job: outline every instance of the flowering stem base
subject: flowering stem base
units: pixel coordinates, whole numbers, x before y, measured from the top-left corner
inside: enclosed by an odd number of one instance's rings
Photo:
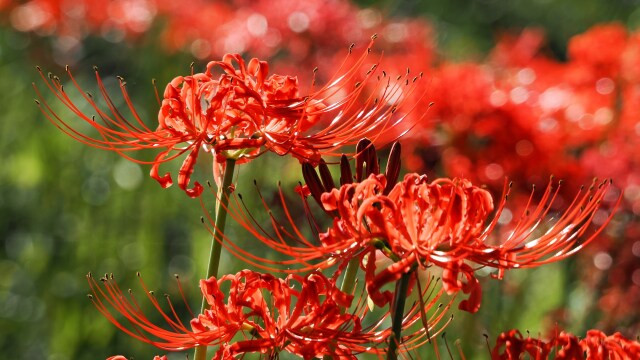
[[[407,290],[408,290],[409,281],[413,271],[409,271],[403,275],[397,283],[394,297],[392,313],[392,336],[389,341],[389,345],[387,355],[387,360],[397,360],[398,358],[397,352],[400,345],[404,311]]]
[[[227,212],[233,176],[236,160],[231,158],[227,158],[222,183],[218,191],[218,195],[219,199],[215,215],[215,226],[213,230],[213,235],[212,244],[207,273],[205,280],[213,276],[217,277],[219,268],[222,245],[221,243],[222,239],[220,236],[224,231],[226,223]],[[206,360],[207,347],[203,345],[195,348],[194,357],[195,360]],[[208,304],[203,297],[200,313],[204,313]]]

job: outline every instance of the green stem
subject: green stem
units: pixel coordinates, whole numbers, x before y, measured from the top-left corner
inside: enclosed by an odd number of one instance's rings
[[[351,296],[355,287],[355,282],[358,269],[359,263],[360,262],[358,257],[353,257],[349,262],[347,266],[341,287],[341,291]]]
[[[220,261],[221,251],[222,247],[221,243],[222,239],[221,236],[225,228],[230,194],[230,187],[232,182],[236,159],[227,158],[226,165],[223,176],[223,180],[218,192],[219,201],[218,202],[215,215],[215,227],[213,230],[213,237],[206,279],[212,277],[217,277]],[[206,360],[207,347],[206,344],[196,347],[194,354],[194,360]],[[204,313],[208,305],[203,297],[201,309],[201,313]]]
[[[403,274],[397,283],[394,297],[392,319],[392,337],[390,340],[387,356],[387,360],[398,360],[397,350],[401,340],[401,335],[406,295],[410,278],[412,271]]]

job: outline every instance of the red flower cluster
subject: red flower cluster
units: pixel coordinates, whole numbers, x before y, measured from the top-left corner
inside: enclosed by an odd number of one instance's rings
[[[399,145],[393,148],[385,175],[381,174],[373,145],[365,140],[357,146],[355,183],[347,159],[343,157],[341,169],[341,186],[336,188],[325,163],[320,164],[320,178],[307,164],[305,172],[307,190],[302,192],[313,196],[332,218],[333,224],[327,231],[319,234],[316,243],[305,238],[289,216],[289,224],[293,230],[285,232],[282,224],[274,222],[275,236],[269,236],[241,210],[231,210],[231,216],[262,242],[291,258],[279,263],[287,266],[302,265],[302,270],[331,267],[337,262],[344,264],[357,257],[366,271],[367,294],[379,307],[389,304],[394,296],[390,291],[380,291],[385,285],[418,268],[425,269],[434,266],[443,270],[442,276],[444,289],[451,294],[461,291],[471,296],[460,304],[461,309],[472,312],[479,310],[481,299],[481,286],[474,273],[480,266],[496,269],[498,279],[509,269],[534,267],[568,257],[596,238],[608,220],[594,231],[589,231],[590,224],[610,186],[611,182],[594,183],[589,189],[578,194],[562,215],[556,217],[555,222],[547,222],[552,205],[558,194],[561,185],[550,183],[543,195],[541,205],[532,208],[529,204],[517,223],[506,235],[496,232],[509,192],[508,187],[492,218],[494,204],[490,193],[464,179],[438,179],[430,183],[424,175],[407,174],[402,181],[395,183],[398,175],[400,152]],[[247,262],[269,264],[274,262],[243,250],[237,245],[228,245],[229,250]],[[383,256],[394,262],[390,265],[375,260]],[[224,244],[233,244],[233,240],[225,238]],[[303,245],[292,247],[289,240]]]
[[[552,358],[556,359],[577,360],[610,360],[614,359],[625,360],[636,359],[640,357],[640,344],[636,341],[628,340],[619,333],[608,336],[597,330],[589,330],[585,338],[581,339],[572,334],[564,332],[557,333],[547,341],[530,337],[524,338],[518,330],[511,330],[500,335],[492,352],[492,360],[513,360],[520,359],[524,356],[534,359],[547,359]]]
[[[200,281],[200,287],[208,305],[205,311],[192,319],[189,326],[180,320],[167,296],[170,312],[165,312],[154,295],[141,280],[141,284],[149,301],[167,323],[167,327],[158,326],[145,317],[139,303],[130,291],[128,296],[123,293],[110,274],[100,279],[101,285],[89,274],[88,279],[93,293],[90,297],[100,312],[119,328],[131,336],[165,350],[183,350],[202,345],[213,346],[218,344],[219,348],[214,359],[232,359],[243,354],[256,352],[274,354],[284,350],[309,360],[324,355],[352,359],[359,353],[381,353],[385,351],[380,346],[390,335],[390,329],[382,329],[382,325],[388,313],[370,325],[363,325],[362,320],[367,312],[367,307],[353,301],[353,296],[338,289],[333,281],[317,271],[304,276],[290,275],[285,279],[279,279],[271,275],[245,270],[238,273]],[[405,341],[417,346],[427,334],[437,334],[436,326],[444,317],[445,311],[439,311],[417,333],[405,335]],[[420,312],[415,306],[404,320],[404,326],[409,327],[421,320]],[[111,308],[124,317],[125,322],[113,315]],[[238,335],[242,335],[244,340],[231,341]],[[432,307],[438,299],[437,295],[429,303]],[[431,291],[432,284],[426,287]],[[123,357],[109,358],[115,360]]]
[[[201,281],[201,288],[210,308],[191,322],[195,332],[205,332],[222,327],[230,327],[229,335],[235,335],[239,330],[251,335],[249,339],[228,343],[231,337],[224,339],[225,343],[220,347],[215,359],[226,359],[253,352],[270,353],[275,354],[282,350],[309,359],[322,355],[330,355],[356,359],[352,354],[369,351],[374,343],[384,338],[384,333],[363,327],[358,316],[345,312],[351,305],[353,297],[341,292],[332,281],[320,273],[311,273],[303,277],[292,275],[283,280],[267,274],[261,274],[246,270],[234,275],[223,276],[220,280],[211,279]],[[222,294],[221,288],[226,281],[230,283],[229,295]]]
[[[404,97],[398,98],[398,93],[411,94],[417,81],[401,76],[392,81],[383,70],[380,76],[377,63],[364,69],[373,43],[373,39],[366,51],[352,63],[345,61],[329,84],[303,96],[299,95],[297,79],[289,76],[275,75],[268,76],[268,63],[254,58],[247,65],[238,54],[228,54],[220,61],[209,62],[206,72],[177,77],[166,86],[158,117],[159,126],[154,130],[150,129],[138,115],[127,93],[124,80],[119,77],[121,92],[135,121],[128,121],[114,105],[96,70],[99,89],[109,109],[103,110],[89,94],[84,94],[67,67],[70,79],[83,98],[95,111],[101,122],[80,110],[67,94],[59,78],[40,72],[48,87],[71,112],[98,132],[97,136],[83,134],[55,113],[38,91],[42,111],[52,123],[73,138],[91,146],[116,152],[127,158],[140,163],[150,163],[130,157],[128,153],[146,149],[163,149],[152,162],[151,174],[164,188],[174,183],[170,174],[159,175],[160,164],[186,154],[178,175],[178,185],[191,197],[198,197],[204,188],[197,182],[188,188],[200,148],[214,154],[214,172],[229,158],[244,162],[270,150],[281,155],[289,153],[301,160],[317,163],[322,155],[335,155],[338,148],[355,143],[359,138],[369,136],[382,143],[388,142],[399,136],[396,124],[404,119],[414,108]],[[361,93],[367,83],[372,83],[377,92],[365,96]],[[404,128],[410,128],[425,115],[423,111],[417,118],[405,121]],[[216,69],[222,70],[220,75],[215,74]]]

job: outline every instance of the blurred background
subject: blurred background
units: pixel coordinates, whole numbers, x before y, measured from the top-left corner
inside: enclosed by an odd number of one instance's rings
[[[515,182],[515,197],[500,224],[509,225],[531,193],[531,184],[545,186],[551,173],[566,180],[558,206],[567,205],[581,184],[589,184],[594,176],[613,178],[617,188],[606,201],[622,196],[623,203],[604,234],[577,257],[541,268],[509,273],[504,281],[483,281],[484,299],[479,314],[458,313],[446,333],[450,344],[458,340],[469,358],[488,358],[483,333],[493,337],[512,327],[544,334],[556,324],[581,336],[591,327],[635,338],[640,330],[640,161],[637,154],[640,132],[640,49],[640,2],[635,0],[433,1],[266,1],[64,0],[0,1],[0,140],[0,359],[103,359],[116,353],[143,360],[162,353],[121,333],[96,310],[86,296],[90,291],[84,275],[114,273],[122,288],[138,289],[136,271],[140,271],[148,287],[174,295],[176,306],[182,307],[173,274],[179,274],[193,308],[199,307],[197,281],[204,272],[211,237],[199,220],[203,211],[198,200],[190,199],[176,186],[164,190],[148,176],[149,168],[75,141],[54,127],[35,105],[33,82],[49,105],[69,124],[80,124],[46,87],[35,66],[58,75],[71,88],[64,69],[68,64],[83,90],[99,93],[92,68],[96,64],[114,104],[126,110],[115,75],[123,76],[137,112],[153,129],[159,107],[151,80],[156,79],[160,92],[174,76],[189,74],[192,61],[197,71],[229,51],[268,60],[273,73],[298,75],[302,87],[308,86],[313,68],[318,65],[320,81],[331,75],[352,42],[364,46],[373,33],[381,34],[375,50],[384,53],[384,65],[394,73],[409,68],[425,72],[426,100],[435,102],[426,121],[403,139],[405,171],[425,172],[430,178],[464,176],[488,187],[497,199],[506,175]],[[251,182],[256,178],[267,201],[274,200],[277,191],[275,171],[288,192],[302,179],[298,161],[269,154],[237,170],[238,192],[256,194]],[[210,179],[210,162],[202,154],[195,178]],[[245,266],[224,255],[222,272],[234,272]],[[91,111],[77,93],[71,97],[83,111]],[[162,167],[175,173],[179,164],[167,164]],[[593,221],[602,223],[608,214],[602,212]],[[174,354],[171,359],[184,359],[186,354]],[[204,208],[212,208],[211,195]],[[230,223],[229,237],[236,231]]]

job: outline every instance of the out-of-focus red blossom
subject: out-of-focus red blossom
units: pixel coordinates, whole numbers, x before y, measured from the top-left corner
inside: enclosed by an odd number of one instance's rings
[[[508,64],[512,66],[517,66],[526,67],[533,61],[539,59],[538,53],[546,41],[544,30],[537,28],[526,28],[518,36],[508,33],[500,35],[497,43],[492,51],[492,56],[493,60],[501,64]]]
[[[370,137],[381,144],[401,136],[398,129],[411,129],[426,113],[407,119],[407,115],[416,109],[416,105],[409,100],[418,79],[409,80],[408,73],[393,79],[379,70],[378,62],[367,65],[373,42],[353,64],[351,53],[327,85],[314,90],[307,96],[299,95],[297,79],[289,76],[275,75],[268,76],[268,63],[254,58],[247,65],[238,54],[228,54],[220,61],[210,62],[205,72],[177,77],[166,86],[158,118],[159,124],[155,130],[149,129],[138,115],[127,93],[124,80],[119,77],[121,92],[135,121],[130,121],[123,117],[113,104],[97,72],[96,76],[101,93],[109,109],[101,109],[90,94],[84,94],[67,67],[67,72],[73,85],[97,114],[101,122],[81,111],[67,94],[59,78],[41,74],[49,89],[74,115],[90,125],[100,136],[85,135],[59,117],[38,92],[42,111],[53,124],[75,139],[94,147],[114,151],[133,161],[153,164],[151,174],[164,188],[174,183],[170,174],[159,175],[159,165],[186,153],[178,175],[178,185],[191,197],[198,197],[204,188],[197,182],[188,189],[200,148],[214,154],[214,169],[216,173],[228,157],[243,163],[269,150],[281,155],[290,154],[301,160],[317,163],[322,155],[337,155],[336,149],[354,143],[361,137]],[[131,158],[128,153],[150,148],[162,150],[152,162]],[[374,92],[363,97],[364,84],[373,83]],[[222,70],[220,76],[214,72],[218,69]]]
[[[572,65],[578,68],[585,67],[583,74],[585,79],[596,80],[602,76],[617,77],[620,70],[621,56],[625,50],[627,38],[627,30],[622,24],[616,23],[609,24],[597,25],[591,28],[585,33],[577,35],[570,39],[568,46],[568,55]]]
[[[231,52],[248,52],[261,56],[272,56],[280,52],[288,52],[294,61],[307,60],[317,47],[324,48],[333,47],[337,44],[362,41],[365,35],[350,33],[349,29],[361,29],[357,21],[358,8],[348,1],[341,0],[323,1],[307,1],[303,2],[290,0],[266,1],[249,1],[237,0],[230,3],[201,1],[196,6],[199,10],[197,14],[168,1],[161,1],[160,9],[167,19],[167,25],[163,32],[163,44],[170,50],[189,49],[196,57],[203,58]],[[204,13],[211,13],[218,21],[214,28],[206,21],[207,17],[198,15]]]
[[[128,360],[127,358],[121,355],[116,355],[118,356],[113,356],[106,359],[107,360]],[[165,355],[161,356],[154,356],[153,360],[168,360],[167,356]]]
[[[97,308],[106,318],[130,336],[165,350],[178,351],[193,348],[201,345],[220,347],[215,359],[229,359],[247,353],[275,354],[284,351],[309,359],[324,355],[353,359],[360,353],[383,353],[385,349],[382,345],[390,335],[390,329],[380,329],[387,314],[370,325],[362,326],[362,318],[367,312],[367,307],[357,303],[355,310],[350,310],[354,296],[341,292],[333,281],[317,271],[304,276],[290,275],[284,280],[270,275],[244,270],[237,273],[200,281],[200,287],[208,306],[205,311],[192,319],[189,326],[183,323],[167,296],[169,311],[164,311],[156,298],[141,281],[146,296],[165,321],[166,327],[156,325],[146,318],[132,292],[125,296],[111,275],[100,279],[102,286],[89,274],[88,279],[93,293],[90,297]],[[408,345],[419,346],[428,332],[422,327],[415,334],[405,334],[404,338]],[[420,312],[415,306],[408,311],[404,322],[405,328],[409,328],[421,319]],[[434,335],[439,331],[431,327],[444,318],[444,310],[429,318],[432,322],[427,325]],[[231,340],[241,333],[244,340]],[[428,304],[435,307],[437,297]],[[427,286],[431,292],[432,285]]]
[[[562,332],[548,342],[538,339],[529,337],[524,338],[518,329],[502,333],[497,339],[495,346],[492,351],[492,360],[513,360],[520,359],[525,356],[535,359],[548,359],[550,354],[554,352],[557,359],[569,359],[573,360],[582,359],[582,350],[577,339],[574,335]]]
[[[511,330],[501,334],[496,341],[496,344],[492,351],[492,360],[516,360],[527,356],[533,359],[542,359],[591,360],[631,360],[640,358],[640,343],[626,338],[619,333],[608,336],[599,330],[589,330],[585,338],[581,339],[574,335],[563,331],[555,334],[547,341],[529,337],[524,338],[518,330]]]
[[[608,336],[600,331],[596,330],[589,330],[586,337],[580,341],[580,343],[586,354],[588,359],[636,359],[640,358],[640,343],[626,338],[619,333],[615,333]]]
[[[361,8],[347,0],[311,0],[302,2],[297,0],[219,1],[191,0],[187,8],[178,2],[167,0],[122,0],[106,2],[83,0],[70,3],[58,0],[32,0],[26,2],[6,1],[3,11],[9,14],[13,27],[21,31],[34,32],[45,35],[56,35],[62,48],[69,46],[70,41],[77,46],[81,46],[80,41],[89,34],[100,35],[112,41],[136,38],[151,28],[153,24],[162,22],[160,44],[168,51],[187,50],[200,59],[216,58],[228,53],[248,53],[261,57],[272,57],[276,55],[287,54],[287,60],[280,63],[283,67],[277,70],[291,71],[287,66],[309,65],[335,52],[345,43],[362,43],[372,32],[380,32],[383,38],[400,53],[412,48],[413,56],[425,55],[418,65],[424,66],[433,55],[430,28],[424,21],[399,19],[385,21],[380,11],[373,8]],[[426,48],[431,49],[426,53],[420,50]]]
[[[427,140],[440,146],[444,149],[434,161],[441,161],[448,173],[468,177],[472,180],[489,184],[492,189],[497,189],[506,173],[521,185],[534,183],[541,185],[540,173],[551,173],[576,185],[592,175],[581,169],[576,160],[583,150],[593,147],[605,139],[618,124],[635,133],[638,92],[628,79],[637,78],[633,65],[638,63],[638,47],[620,24],[600,26],[571,40],[570,60],[564,63],[550,57],[544,50],[544,38],[539,30],[526,30],[519,37],[503,36],[486,63],[454,65],[445,63],[430,72],[434,107],[429,115],[441,124],[438,133],[413,131],[405,145],[410,148]],[[420,159],[419,152],[406,163],[413,171],[424,171],[424,166],[433,166],[434,159]],[[599,50],[600,38],[608,38],[606,49]],[[501,129],[510,128],[508,137]]]
[[[60,38],[65,37],[73,39],[77,41],[83,38],[89,33],[96,33],[112,39],[136,36],[147,31],[150,27],[156,15],[156,1],[150,0],[118,0],[105,2],[101,1],[85,0],[72,2],[56,0],[32,0],[25,2],[14,2],[7,6],[11,23],[16,30],[27,32],[35,32],[48,35],[55,34]]]

